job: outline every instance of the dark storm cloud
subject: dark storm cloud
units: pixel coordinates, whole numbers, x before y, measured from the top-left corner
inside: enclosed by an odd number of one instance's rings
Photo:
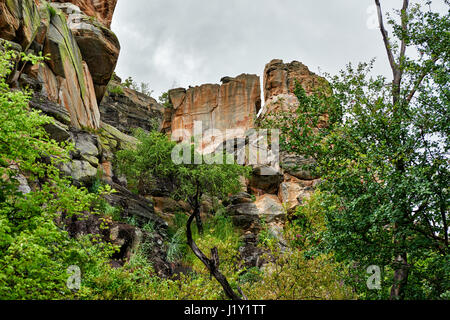
[[[124,78],[131,76],[137,81],[149,83],[156,97],[162,92],[173,87],[196,85],[204,83],[218,83],[222,76],[235,76],[242,73],[253,73],[262,76],[265,64],[275,57],[287,61],[298,60],[309,66],[311,70],[316,72],[320,70],[334,74],[349,62],[367,61],[373,57],[377,57],[376,71],[389,76],[379,30],[370,27],[373,19],[373,0],[119,0],[113,21],[112,29],[118,35],[122,48],[117,70],[118,75]],[[402,1],[385,1],[385,9],[392,5],[400,6]]]

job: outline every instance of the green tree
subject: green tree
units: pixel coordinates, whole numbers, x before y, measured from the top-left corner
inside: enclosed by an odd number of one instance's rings
[[[389,82],[383,77],[371,77],[372,63],[361,63],[355,69],[351,64],[337,76],[330,78],[332,92],[318,91],[316,95],[308,96],[299,84],[296,91],[301,105],[295,114],[269,115],[263,125],[279,127],[283,131],[281,145],[286,150],[311,157],[317,161],[309,168],[322,177],[321,189],[326,219],[327,230],[324,235],[328,247],[336,252],[336,257],[352,262],[352,268],[358,275],[359,292],[365,297],[398,299],[411,298],[442,298],[448,295],[450,285],[448,237],[449,125],[449,72],[450,24],[448,11],[444,16],[426,9],[419,5],[410,6],[409,1],[404,0],[397,19],[389,16],[388,23],[392,28],[394,37],[390,38],[384,24],[380,2],[376,0],[382,36],[393,75],[393,81]],[[383,272],[381,292],[367,291],[365,269],[371,265],[379,265]],[[424,1],[428,6],[432,1]]]
[[[81,215],[94,209],[93,204],[98,196],[88,193],[86,189],[72,186],[68,180],[59,175],[58,164],[69,159],[70,147],[59,144],[49,138],[43,126],[53,122],[52,118],[42,115],[39,111],[31,110],[28,105],[31,92],[10,89],[6,81],[18,57],[16,53],[7,49],[7,44],[6,49],[0,52],[0,299],[65,299],[75,297],[67,287],[66,282],[69,276],[66,271],[69,266],[76,265],[85,270],[94,262],[105,261],[108,254],[88,239],[79,240],[71,239],[61,223],[57,223],[61,216]],[[37,63],[45,58],[31,55],[22,55],[22,60]]]
[[[174,151],[177,144],[169,139],[166,135],[156,132],[146,133],[138,129],[136,136],[140,142],[136,149],[120,151],[117,155],[118,169],[127,176],[131,185],[135,187],[141,192],[149,190],[148,186],[156,183],[157,179],[163,179],[170,193],[171,197],[177,200],[183,200],[190,204],[192,212],[187,224],[187,239],[189,245],[197,257],[201,260],[211,273],[222,285],[228,297],[234,299],[240,298],[233,290],[227,280],[219,270],[219,262],[218,253],[216,247],[211,250],[212,256],[210,260],[198,247],[192,238],[191,223],[196,220],[199,233],[203,233],[203,227],[200,215],[203,196],[220,199],[227,197],[231,193],[237,193],[241,188],[240,177],[250,174],[250,169],[227,161],[224,155],[218,155],[219,159],[209,159],[205,162],[200,160],[197,165],[193,162],[176,164],[173,160]],[[183,150],[187,151],[192,160],[196,158],[202,160],[202,156],[196,153],[194,146],[187,145]]]

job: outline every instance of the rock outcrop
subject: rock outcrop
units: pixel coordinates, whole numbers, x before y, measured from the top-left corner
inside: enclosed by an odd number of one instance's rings
[[[118,0],[51,0],[51,2],[71,3],[79,7],[85,14],[89,16],[94,17],[101,23],[108,28],[110,28],[114,11]]]
[[[109,24],[116,1],[72,1],[82,5],[82,9],[71,3],[48,2],[41,0],[0,0],[0,38],[17,43],[23,51],[29,50],[37,54],[40,50],[51,58],[43,64],[33,67],[20,65],[23,73],[13,73],[12,81],[29,84],[35,82],[40,84],[37,89],[47,100],[60,106],[67,111],[72,127],[79,129],[84,128],[99,129],[101,120],[98,104],[102,99],[114,70],[121,46],[113,32],[107,28]],[[109,7],[104,11],[105,25],[90,17],[99,14],[92,11],[88,11],[103,3],[104,8]],[[15,79],[14,74],[21,77]]]
[[[314,93],[314,89],[325,84],[326,80],[310,71],[307,66],[298,61],[294,61],[290,63],[284,63],[283,60],[275,59],[266,65],[264,72],[264,89],[265,101],[268,101],[272,97],[282,94],[292,94],[295,89],[295,82],[298,81],[303,87],[308,94]]]
[[[156,130],[160,130],[164,117],[165,109],[153,98],[141,93],[122,86],[119,81],[110,81],[110,87],[115,88],[120,88],[119,92],[111,91],[107,92],[100,105],[100,112],[102,121],[127,134],[131,134],[134,128],[141,128],[147,131]]]
[[[153,99],[129,89],[124,89],[124,95],[110,95],[105,99],[103,113],[99,112],[98,102],[102,100],[114,70],[120,48],[119,42],[113,33],[108,29],[116,1],[60,1],[54,1],[50,4],[42,0],[0,0],[0,40],[0,51],[12,50],[18,53],[25,52],[37,55],[41,50],[51,58],[35,66],[17,60],[12,61],[12,75],[6,80],[12,88],[28,87],[34,91],[29,106],[54,118],[54,122],[45,126],[50,138],[58,142],[73,143],[74,149],[69,153],[70,161],[58,165],[63,175],[70,177],[74,185],[93,188],[102,180],[116,191],[104,197],[105,201],[115,208],[120,221],[112,221],[112,217],[86,213],[85,217],[61,215],[58,219],[71,236],[94,234],[118,246],[121,250],[112,257],[111,264],[116,267],[123,265],[140,243],[146,243],[146,254],[154,269],[162,276],[171,276],[173,270],[167,259],[167,223],[157,215],[152,201],[129,191],[126,186],[126,180],[116,174],[113,163],[116,152],[125,148],[132,148],[138,143],[136,139],[126,134],[138,127],[149,130],[155,119],[158,128],[162,121],[164,109]],[[40,186],[38,181],[27,181],[26,176],[18,175],[19,191],[25,194]],[[143,227],[152,224],[152,230]],[[104,10],[98,10],[100,4]],[[105,122],[100,120],[103,114]]]
[[[170,130],[174,139],[181,141],[193,135],[194,121],[202,121],[203,131],[212,130],[219,130],[225,135],[225,130],[238,129],[244,131],[254,126],[254,120],[261,106],[260,78],[255,75],[243,74],[235,78],[228,77],[222,78],[222,85],[214,84],[207,84],[187,89],[175,89],[169,91],[169,97],[170,101],[173,106],[173,110],[170,119]]]

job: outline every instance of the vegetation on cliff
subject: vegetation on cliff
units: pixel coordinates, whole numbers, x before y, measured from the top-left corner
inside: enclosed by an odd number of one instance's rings
[[[278,114],[267,119],[264,125],[281,128],[283,132],[281,144],[286,150],[311,157],[316,161],[309,168],[324,180],[319,186],[322,211],[326,219],[326,230],[322,231],[320,247],[327,252],[334,252],[338,260],[348,262],[351,275],[349,280],[361,298],[378,299],[443,299],[449,296],[450,285],[448,219],[449,196],[448,192],[449,170],[448,154],[449,118],[449,16],[423,10],[420,6],[409,7],[406,0],[397,20],[389,19],[395,38],[388,38],[379,9],[380,26],[393,74],[392,83],[383,77],[371,77],[372,62],[348,67],[337,76],[330,77],[333,94],[317,93],[308,97],[300,84],[295,91],[301,106],[293,113]],[[362,279],[371,265],[381,269],[379,290],[370,290]],[[412,56],[406,55],[407,47]]]

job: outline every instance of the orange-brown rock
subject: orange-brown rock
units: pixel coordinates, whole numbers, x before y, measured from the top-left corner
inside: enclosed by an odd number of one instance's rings
[[[275,96],[282,94],[290,94],[294,93],[296,80],[300,83],[307,93],[310,94],[316,89],[323,86],[327,83],[325,79],[315,74],[309,70],[307,66],[298,61],[294,61],[290,63],[284,63],[283,60],[274,59],[266,65],[264,72],[264,92],[266,101]]]
[[[79,48],[72,34],[68,28],[64,15],[60,11],[51,18],[44,46],[44,53],[50,54],[52,58],[47,64],[40,66],[39,73],[39,77],[42,81],[44,85],[44,90],[50,101],[58,103],[66,108],[70,116],[72,126],[79,128],[85,127],[86,128],[98,129],[100,125],[100,115],[96,99],[95,90],[91,75],[88,66],[82,59]]]
[[[260,78],[255,75],[243,74],[235,78],[228,77],[222,78],[222,85],[216,84],[207,84],[187,89],[176,89],[169,91],[169,97],[170,101],[173,106],[173,112],[171,117],[170,126],[174,139],[181,140],[193,134],[194,122],[201,121],[202,123],[203,132],[209,129],[219,130],[224,134],[226,129],[239,129],[244,131],[254,126],[254,119],[260,109],[261,105]],[[185,130],[185,132],[180,134],[180,130]],[[166,121],[165,127],[169,126]]]
[[[66,3],[68,2],[74,4],[80,8],[86,15],[94,17],[100,22],[107,27],[110,28],[114,11],[118,0],[51,0],[51,2],[57,2]]]
[[[329,85],[325,78],[319,76],[310,71],[307,66],[297,61],[285,64],[282,60],[275,59],[266,65],[264,73],[264,89],[265,103],[262,114],[274,112],[289,112],[297,109],[299,103],[297,98],[294,93],[296,82],[302,85],[307,94],[312,94],[315,90],[322,89],[328,90]]]
[[[24,50],[28,49],[35,38],[40,24],[40,18],[37,0],[0,0],[0,38],[11,40],[20,44]]]
[[[106,91],[107,86],[112,76],[118,60],[120,49],[120,44],[117,37],[111,30],[82,12],[79,7],[71,3],[52,3],[53,7],[63,11],[67,18],[67,24],[76,41],[81,52],[82,58],[88,65],[91,73],[94,84],[97,100],[100,103]]]

